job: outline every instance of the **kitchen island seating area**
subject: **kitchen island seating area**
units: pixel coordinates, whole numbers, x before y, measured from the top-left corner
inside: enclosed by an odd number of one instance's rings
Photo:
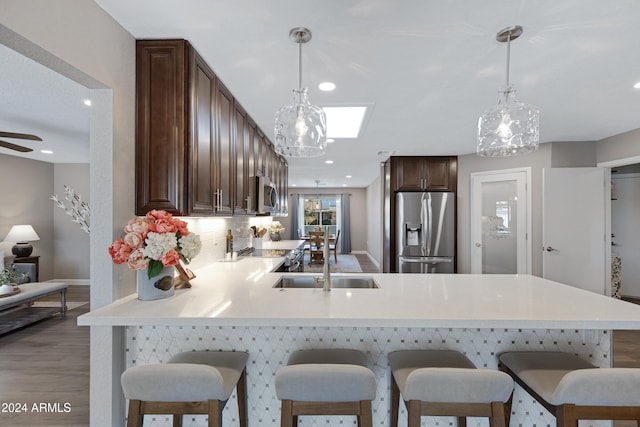
[[[491,427],[507,427],[509,406],[514,388],[514,382],[509,375],[499,371],[487,369],[479,369],[465,356],[461,352],[446,350],[401,350],[389,353],[389,362],[392,374],[391,383],[391,427],[398,427],[399,401],[403,399],[408,412],[408,427],[420,427],[422,416],[457,416],[458,427],[466,427],[466,417],[489,417]]]
[[[140,365],[164,363],[177,353],[188,351],[245,351],[249,354],[247,364],[247,410],[251,426],[270,427],[280,424],[281,401],[276,394],[274,377],[295,349],[355,349],[365,354],[367,366],[376,378],[376,396],[372,403],[374,426],[389,426],[390,373],[388,355],[394,351],[415,349],[454,350],[463,354],[479,369],[498,370],[498,354],[519,351],[560,351],[574,354],[600,368],[610,368],[612,360],[611,330],[640,330],[640,306],[529,275],[367,274],[378,285],[377,289],[332,289],[330,293],[317,289],[280,289],[272,287],[282,278],[282,273],[269,273],[282,262],[281,258],[247,257],[238,262],[219,262],[200,268],[189,289],[178,289],[173,297],[155,301],[141,301],[133,294],[78,317],[78,324],[94,327],[110,327],[123,338],[121,347],[111,353],[124,359],[124,368]],[[517,385],[514,389],[511,426],[555,425],[555,417]],[[91,394],[119,405],[124,401],[121,393],[104,393],[106,389],[119,388],[122,370],[106,363],[99,368],[110,372],[92,377]],[[354,423],[353,416],[304,416],[301,425],[333,427]],[[227,403],[223,416],[225,425],[235,425],[237,416],[236,399],[232,397]],[[487,418],[467,417],[467,427],[487,427]],[[206,427],[206,416],[195,415],[188,420],[191,426]],[[171,425],[169,416],[157,416],[151,426],[166,427]],[[449,425],[451,420],[436,417],[423,420],[423,424]],[[611,427],[610,421],[597,420],[582,424],[586,427]],[[125,410],[113,414],[109,425],[123,424]],[[401,403],[399,427],[406,427],[406,408]],[[291,277],[313,277],[307,273],[290,273]]]
[[[281,402],[281,427],[297,427],[299,415],[353,415],[357,417],[359,427],[372,427],[372,401],[376,395],[376,381],[373,372],[367,368],[365,354],[357,350],[343,349],[296,350],[289,358],[287,366],[280,368],[275,376],[276,393]]]
[[[538,351],[508,352],[499,355],[499,369],[507,373],[528,393],[556,417],[556,427],[576,427],[579,420],[635,420],[640,427],[640,368],[599,368],[573,354],[562,352]]]
[[[142,427],[145,414],[173,414],[173,427],[182,427],[182,416],[186,414],[208,414],[208,427],[222,427],[222,412],[234,389],[237,388],[237,401],[240,427],[247,427],[248,421],[246,403],[246,365],[249,355],[245,352],[223,351],[197,351],[178,353],[165,364],[140,365],[129,368],[122,374],[121,381],[124,394],[129,401],[129,407],[127,427]]]

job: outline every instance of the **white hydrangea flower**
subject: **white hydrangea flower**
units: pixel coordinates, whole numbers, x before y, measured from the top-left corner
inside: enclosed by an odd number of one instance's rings
[[[185,236],[184,236],[179,239],[180,249],[181,254],[188,260],[190,260],[200,253],[201,248],[201,244],[200,237],[193,233],[191,233]]]
[[[146,245],[142,251],[145,257],[156,260],[158,260],[177,245],[177,240],[174,233],[168,233],[160,234],[153,232],[149,232],[145,241]]]

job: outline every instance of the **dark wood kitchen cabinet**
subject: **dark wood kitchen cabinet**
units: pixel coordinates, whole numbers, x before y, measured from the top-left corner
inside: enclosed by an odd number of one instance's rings
[[[163,209],[177,215],[242,215],[255,213],[257,207],[256,178],[267,166],[267,154],[270,144],[267,138],[203,59],[186,40],[138,40],[136,48],[137,73],[136,82],[136,214],[143,215],[153,209]]]
[[[181,40],[167,40],[163,41],[138,41],[136,52],[136,177],[136,214],[142,215],[153,209],[162,209],[178,215],[184,215],[188,213],[187,187],[187,143],[189,122],[186,114],[188,107],[187,64],[189,48],[188,44]]]
[[[210,215],[214,213],[217,202],[214,189],[215,153],[214,136],[215,128],[213,119],[214,115],[216,80],[214,74],[203,60],[192,52],[193,57],[192,62],[194,66],[190,68],[189,91],[191,95],[190,104],[192,110],[189,137],[189,146],[191,158],[191,167],[187,168],[190,174],[189,213],[199,215]]]
[[[455,157],[447,156],[435,156],[431,157],[411,156],[397,156],[391,158],[391,167],[393,171],[392,180],[392,187],[397,191],[456,191],[457,160]]]
[[[236,185],[234,214],[255,214],[257,210],[256,187],[255,155],[254,146],[256,131],[256,125],[248,116],[245,110],[236,101],[235,108],[235,151],[236,165],[235,181]]]
[[[216,171],[214,175],[214,186],[217,199],[215,214],[226,215],[231,215],[233,212],[234,203],[235,181],[234,177],[235,169],[235,141],[233,140],[235,115],[234,112],[234,100],[230,91],[218,80],[218,85],[216,93],[217,137],[215,153],[216,157],[214,164]]]

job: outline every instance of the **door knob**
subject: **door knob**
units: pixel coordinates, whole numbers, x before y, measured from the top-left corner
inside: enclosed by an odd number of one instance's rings
[[[481,244],[479,243],[475,243],[476,248],[477,247],[481,247]]]
[[[548,252],[556,252],[560,251],[550,246],[549,246],[544,249]]]

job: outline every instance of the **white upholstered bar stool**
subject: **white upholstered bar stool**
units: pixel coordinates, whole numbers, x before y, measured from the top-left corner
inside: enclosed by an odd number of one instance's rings
[[[121,375],[121,382],[125,397],[130,400],[127,427],[142,427],[144,414],[173,414],[173,427],[181,427],[183,414],[208,414],[208,426],[213,427],[220,427],[222,423],[222,410],[237,385],[237,393],[240,427],[247,427],[246,386],[246,363],[249,355],[244,352],[220,351],[198,351],[180,353],[174,356],[165,364],[140,365],[129,368]]]
[[[357,415],[358,427],[372,427],[372,407],[371,402],[376,396],[376,383],[374,373],[365,366],[365,355],[357,350],[341,349],[320,349],[318,350],[303,350],[292,353],[288,361],[288,365],[278,370],[275,379],[276,394],[281,401],[281,427],[297,426],[299,415]]]
[[[511,398],[514,386],[513,380],[506,374],[497,370],[477,369],[469,359],[459,352],[446,350],[408,350],[391,352],[388,357],[392,374],[391,383],[391,427],[398,427],[399,401],[403,397],[408,413],[408,427],[420,427],[421,416],[450,416],[457,417],[458,427],[466,427],[466,417],[489,417],[491,427],[505,427],[507,423],[507,403]]]
[[[575,355],[561,352],[508,352],[499,356],[499,368],[512,376],[516,382],[550,412],[556,417],[557,427],[578,427],[578,420],[636,420],[640,427],[640,368],[599,368]]]

